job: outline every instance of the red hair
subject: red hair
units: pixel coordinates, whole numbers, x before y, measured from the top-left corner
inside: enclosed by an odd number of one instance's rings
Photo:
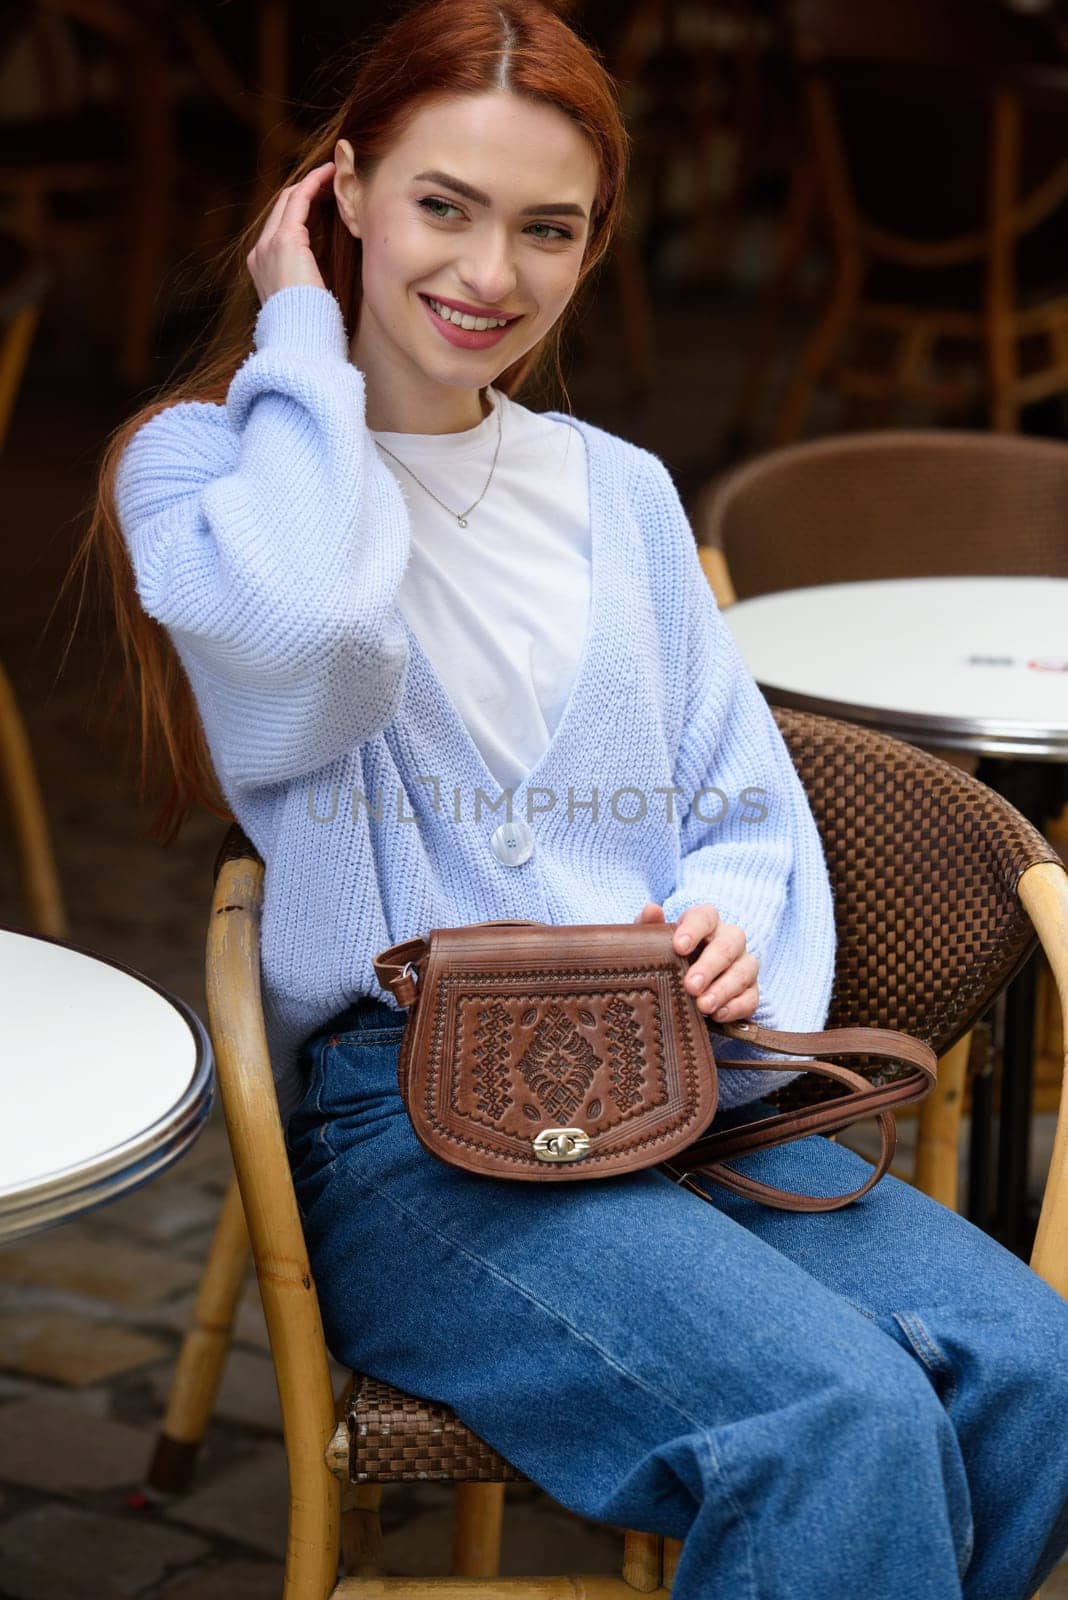
[[[578,309],[577,293],[605,256],[622,219],[629,142],[614,83],[595,47],[583,39],[549,0],[423,0],[389,23],[361,52],[342,108],[308,136],[285,183],[291,185],[333,156],[339,138],[352,142],[357,174],[365,182],[424,100],[439,93],[480,93],[503,89],[563,112],[581,129],[597,157],[598,182],[580,274],[569,307],[546,336],[494,380],[512,398],[552,369],[563,387],[559,346]],[[142,611],[115,506],[115,477],[120,457],[133,434],[158,411],[185,400],[224,403],[232,378],[252,348],[259,299],[245,263],[273,205],[273,197],[222,254],[211,273],[222,302],[205,351],[190,372],[116,429],[104,450],[92,517],[68,577],[99,570],[117,627],[124,667],[118,697],[128,690],[137,702],[142,800],[158,756],[170,770],[150,834],[164,843],[173,840],[198,802],[226,821],[232,819],[212,765],[192,690],[166,630]],[[326,190],[309,220],[309,233],[324,282],[340,302],[346,328],[357,327],[361,297],[360,240],[351,235]]]

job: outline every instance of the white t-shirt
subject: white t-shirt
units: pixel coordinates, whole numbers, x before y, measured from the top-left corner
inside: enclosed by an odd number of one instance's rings
[[[377,452],[399,482],[408,506],[412,533],[410,558],[396,600],[487,765],[502,789],[520,785],[550,742],[569,696],[586,640],[590,591],[590,526],[585,443],[578,428],[530,410],[491,386],[486,394],[494,409],[474,428],[444,435],[371,430],[374,438],[400,458],[452,510],[445,510],[384,449]],[[497,443],[499,406],[502,443],[490,485],[461,528],[454,513],[465,513],[485,488]]]

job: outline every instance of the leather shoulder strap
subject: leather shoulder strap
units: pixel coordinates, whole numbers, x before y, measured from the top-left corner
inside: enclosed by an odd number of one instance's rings
[[[759,1047],[812,1058],[821,1049],[835,1054],[862,1055],[908,1062],[916,1070],[881,1086],[836,1063],[814,1059],[806,1069],[843,1083],[853,1091],[835,1099],[734,1127],[698,1140],[679,1155],[673,1164],[661,1164],[670,1175],[706,1200],[710,1197],[690,1180],[687,1174],[701,1171],[733,1191],[779,1209],[813,1212],[837,1209],[863,1196],[888,1171],[896,1145],[896,1130],[891,1107],[921,1099],[936,1085],[937,1059],[929,1045],[899,1031],[861,1027],[790,1034],[745,1022],[721,1025],[710,1023],[710,1029],[732,1037],[749,1039]],[[881,1134],[881,1156],[865,1184],[849,1194],[831,1197],[802,1196],[774,1188],[724,1165],[724,1159],[814,1134],[834,1132],[872,1114],[877,1115]],[[780,1072],[784,1064],[757,1060],[725,1062],[725,1066]]]
[[[934,1087],[937,1059],[930,1047],[917,1038],[902,1031],[862,1026],[807,1032],[790,1032],[767,1029],[748,1020],[728,1025],[709,1021],[710,1029],[726,1037],[750,1042],[755,1046],[803,1057],[816,1057],[824,1054],[866,1055],[889,1060],[906,1061],[929,1073]],[[733,1061],[722,1063],[725,1067],[770,1065],[757,1061]],[[783,1070],[782,1064],[775,1064],[775,1070]]]

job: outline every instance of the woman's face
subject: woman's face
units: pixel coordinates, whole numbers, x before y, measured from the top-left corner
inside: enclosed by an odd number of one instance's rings
[[[556,109],[501,90],[473,95],[438,96],[422,105],[365,185],[354,176],[352,144],[338,141],[334,187],[340,214],[351,232],[362,239],[362,306],[350,353],[366,377],[369,427],[416,432],[452,431],[473,426],[483,417],[478,392],[545,335],[563,312],[575,288],[587,242],[598,174],[595,152],[575,123]],[[454,308],[452,316],[498,313],[511,319],[503,328],[467,329],[441,315],[441,303]]]

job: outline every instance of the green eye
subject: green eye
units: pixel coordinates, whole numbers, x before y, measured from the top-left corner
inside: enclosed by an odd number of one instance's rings
[[[439,206],[457,211],[461,209],[453,203],[439,196],[430,196],[419,200],[417,204],[430,215],[441,220],[449,220],[434,208]],[[569,229],[544,223],[534,223],[529,225],[530,228],[549,229],[548,234],[540,234],[536,237],[550,243],[554,237],[567,241],[575,237]]]
[[[441,206],[450,207],[455,210],[460,209],[452,203],[439,197],[428,197],[419,201],[419,205],[429,210],[433,206]],[[438,212],[431,212],[432,215],[438,215]]]

